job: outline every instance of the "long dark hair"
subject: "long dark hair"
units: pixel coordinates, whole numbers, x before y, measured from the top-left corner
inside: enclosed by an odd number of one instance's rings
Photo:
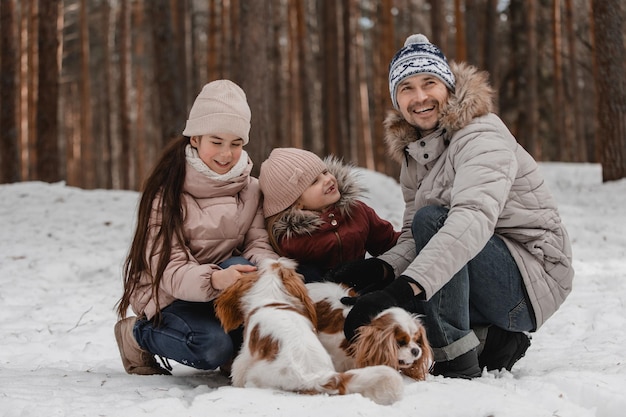
[[[163,273],[170,259],[173,239],[180,245],[184,247],[184,239],[182,230],[183,218],[181,199],[186,172],[186,160],[185,151],[186,145],[190,143],[190,138],[183,136],[171,142],[164,151],[149,176],[145,181],[138,209],[138,214],[136,228],[131,246],[123,267],[124,288],[123,295],[117,304],[117,313],[120,318],[124,318],[130,303],[130,298],[138,283],[142,274],[147,273],[152,277],[152,296],[156,303],[157,319],[161,318],[158,297],[158,292]],[[149,242],[151,231],[150,219],[153,206],[157,197],[161,220],[153,242]],[[157,252],[159,255],[156,272],[152,270],[150,260]],[[147,254],[148,244],[151,243],[152,250]]]

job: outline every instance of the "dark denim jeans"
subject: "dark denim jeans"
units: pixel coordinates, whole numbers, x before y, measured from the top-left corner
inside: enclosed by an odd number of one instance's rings
[[[436,361],[450,360],[478,346],[479,340],[472,329],[493,325],[515,332],[534,330],[534,316],[519,269],[507,246],[497,235],[493,235],[481,252],[452,277],[450,281],[427,301],[415,301],[409,309],[423,315],[422,319],[426,327],[429,340],[433,347]],[[448,215],[448,209],[438,206],[426,206],[416,212],[411,226],[418,254],[443,225]]]
[[[170,359],[185,365],[204,370],[214,369],[231,359],[241,345],[242,335],[241,329],[228,333],[224,331],[215,315],[212,302],[192,302],[177,300],[161,310],[161,322],[158,326],[153,320],[137,320],[134,329],[134,336],[140,346],[151,353]],[[248,260],[242,257],[233,257],[218,265],[224,269],[231,265],[238,264],[252,264]]]

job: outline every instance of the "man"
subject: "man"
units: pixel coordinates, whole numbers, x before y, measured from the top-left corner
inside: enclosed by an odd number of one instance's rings
[[[443,53],[422,34],[409,37],[390,62],[389,85],[394,111],[385,120],[385,138],[390,155],[401,164],[400,182],[405,204],[402,233],[395,247],[380,256],[349,264],[335,271],[334,279],[340,281],[351,275],[371,280],[397,277],[387,287],[352,300],[355,304],[346,321],[344,332],[350,340],[358,328],[386,307],[399,306],[422,315],[435,356],[434,375],[468,379],[480,376],[483,368],[509,370],[525,353],[531,341],[525,332],[534,332],[556,311],[571,291],[573,275],[569,237],[561,221],[555,201],[547,187],[535,161],[516,141],[504,124],[492,111],[492,91],[487,74],[465,64],[449,64]]]

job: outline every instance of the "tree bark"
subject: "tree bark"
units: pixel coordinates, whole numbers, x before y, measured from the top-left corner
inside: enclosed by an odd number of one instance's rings
[[[56,182],[61,180],[59,159],[59,139],[58,134],[59,130],[58,115],[59,81],[59,67],[58,58],[59,38],[57,25],[59,16],[60,0],[39,0],[38,45],[38,80],[36,114],[36,150],[37,166],[36,179],[47,182]]]
[[[6,183],[20,181],[20,159],[17,117],[17,90],[16,86],[18,69],[17,52],[17,33],[15,24],[16,18],[14,0],[2,0],[0,4],[0,89],[0,97],[0,183]]]
[[[539,118],[537,93],[538,89],[537,47],[536,22],[537,16],[536,12],[537,0],[527,0],[526,5],[526,24],[527,28],[526,65],[525,67],[527,84],[525,89],[526,106],[525,104],[526,122],[524,123],[527,127],[525,133],[528,146],[528,150],[536,159],[540,160],[543,158],[542,149],[542,145],[539,140],[538,131]]]
[[[626,161],[625,157],[626,147],[626,77],[624,72],[626,56],[622,31],[624,20],[623,11],[620,6],[620,0],[592,0],[593,9],[594,43],[594,74],[596,89],[596,110],[597,121],[596,141],[597,159],[602,165],[603,181],[617,180],[626,177]]]
[[[581,111],[580,107],[578,56],[576,45],[576,37],[575,28],[576,14],[572,0],[565,0],[565,14],[568,49],[569,82],[566,83],[569,93],[569,100],[572,110],[566,113],[566,129],[571,132],[572,144],[573,148],[570,156],[572,161],[587,161],[587,156],[586,147],[584,143],[583,123],[583,118],[578,116]]]
[[[260,163],[268,155],[271,148],[271,141],[274,136],[274,127],[271,121],[270,111],[274,108],[273,98],[271,71],[269,70],[270,64],[268,57],[268,40],[272,38],[267,23],[270,19],[270,3],[263,1],[241,1],[240,6],[240,33],[245,34],[245,38],[241,40],[240,53],[237,57],[237,76],[236,80],[246,93],[252,116],[252,123],[250,135],[250,143],[247,147],[247,151],[255,165],[253,173],[257,174]],[[252,74],[250,63],[254,63],[253,67],[261,69]]]
[[[96,188],[94,146],[92,127],[92,107],[90,65],[89,67],[90,57],[89,17],[88,2],[85,0],[81,0],[79,5],[80,11],[80,17],[79,21],[80,29],[80,72],[79,89],[80,93],[79,98],[81,104],[80,117],[80,137],[81,157],[80,164],[81,168],[79,178],[80,183],[83,188],[91,189]]]
[[[337,3],[333,0],[324,0],[322,4],[322,38],[321,47],[323,56],[322,85],[322,90],[323,126],[325,149],[327,153],[338,155],[339,149],[341,128],[339,119],[340,113],[338,96],[340,88],[339,83],[339,78],[340,74],[338,66],[338,60],[339,54],[338,45],[339,33],[338,35]]]
[[[499,90],[499,71],[497,44],[498,37],[497,32],[498,12],[497,14],[498,0],[486,0],[485,26],[483,35],[484,49],[484,68],[489,72],[491,82],[495,90]]]
[[[374,91],[374,100],[375,106],[372,114],[377,116],[372,122],[374,147],[375,169],[380,172],[386,172],[391,175],[395,176],[396,172],[385,162],[388,160],[384,137],[383,122],[388,110],[392,108],[389,92],[388,73],[388,67],[395,53],[394,32],[394,25],[392,13],[393,4],[393,0],[383,0],[379,7],[379,23],[374,27],[378,28],[375,38],[375,47],[378,52],[373,55],[374,66],[372,83]]]
[[[431,7],[431,25],[432,35],[429,39],[432,43],[439,46],[443,50],[447,50],[446,44],[447,44],[446,26],[445,17],[445,2],[438,0],[429,0]]]
[[[465,35],[466,61],[475,66],[480,68],[484,68],[482,61],[482,44],[479,39],[480,39],[481,32],[478,28],[484,25],[484,17],[485,13],[480,13],[476,0],[465,0],[465,13],[459,16],[463,20],[465,29]]]
[[[567,139],[567,133],[564,127],[564,121],[563,110],[565,106],[563,81],[562,42],[562,31],[561,4],[561,0],[554,0],[553,7],[553,45],[554,51],[553,55],[554,75],[553,79],[554,95],[554,109],[553,107],[555,135],[558,140],[558,158],[562,161],[568,161],[569,147],[569,142]]]
[[[467,48],[465,36],[465,21],[463,17],[461,0],[454,0],[454,11],[456,27],[455,38],[455,54],[454,56],[456,61],[461,62],[467,61]]]
[[[186,106],[183,100],[184,83],[181,78],[182,74],[181,69],[182,63],[177,62],[177,54],[171,51],[176,51],[179,46],[175,42],[172,19],[172,13],[169,0],[154,0],[146,3],[145,7],[148,12],[152,29],[153,55],[154,63],[156,95],[153,99],[159,111],[159,119],[161,126],[161,147],[172,139],[179,136],[183,130],[186,118]]]

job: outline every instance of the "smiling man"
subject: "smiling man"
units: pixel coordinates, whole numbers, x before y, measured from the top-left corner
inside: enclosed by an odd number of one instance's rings
[[[536,331],[560,306],[570,292],[574,275],[569,237],[561,221],[556,204],[533,158],[520,146],[499,117],[492,112],[493,91],[488,82],[488,75],[466,64],[449,64],[443,53],[422,34],[411,35],[390,62],[389,85],[394,110],[385,120],[385,138],[390,155],[401,164],[400,182],[405,204],[402,233],[395,247],[377,257],[364,260],[341,270],[339,275],[366,277],[371,280],[393,274],[397,278],[385,288],[359,297],[345,322],[344,333],[350,340],[358,328],[388,306],[399,306],[422,315],[436,361],[431,373],[445,377],[472,378],[480,376],[483,369],[510,369],[525,353],[530,344],[528,333]]]

